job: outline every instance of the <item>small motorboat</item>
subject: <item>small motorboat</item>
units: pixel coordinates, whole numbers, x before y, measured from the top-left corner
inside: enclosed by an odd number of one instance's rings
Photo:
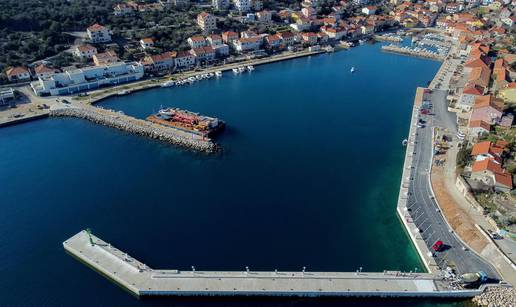
[[[350,70],[351,73],[354,73],[356,69],[354,68],[356,67],[352,67]]]
[[[409,140],[405,139],[403,140],[402,141],[402,146],[406,147],[408,143],[408,141]]]
[[[170,87],[175,85],[175,82],[170,80],[171,81],[167,81],[163,83],[162,83],[161,87]]]

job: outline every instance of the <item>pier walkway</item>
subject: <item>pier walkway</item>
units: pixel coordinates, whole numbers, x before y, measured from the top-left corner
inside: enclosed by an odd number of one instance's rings
[[[446,56],[435,53],[432,53],[424,51],[418,51],[411,49],[404,48],[399,46],[394,46],[390,45],[388,46],[382,46],[382,51],[384,51],[396,53],[406,55],[419,57],[438,60],[443,61],[444,60]]]
[[[158,270],[151,268],[116,248],[85,231],[82,231],[62,243],[65,250],[78,259],[93,268],[132,293],[138,296],[158,296],[162,295],[185,296],[212,295],[231,296],[305,296],[316,297],[320,296],[381,297],[471,297],[480,294],[483,290],[453,290],[448,282],[433,274],[425,273],[405,273],[390,271],[379,273],[351,272],[275,272],[232,271],[228,272],[206,271]]]

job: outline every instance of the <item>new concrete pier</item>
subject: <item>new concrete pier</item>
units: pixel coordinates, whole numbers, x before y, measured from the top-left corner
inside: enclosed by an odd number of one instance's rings
[[[191,133],[170,127],[157,124],[147,121],[128,116],[122,113],[85,105],[73,106],[51,109],[50,116],[59,117],[73,117],[85,119],[93,122],[118,129],[124,131],[160,140],[187,148],[205,152],[215,152],[218,148],[211,140],[194,133]]]
[[[84,230],[62,243],[65,250],[74,256],[137,296],[162,296],[166,295],[181,296],[305,296],[313,297],[326,296],[367,297],[471,297],[480,294],[483,290],[453,290],[448,282],[434,274],[422,273],[404,273],[393,271],[386,271],[382,273],[348,272],[282,272],[228,271],[224,272],[208,271],[155,270]]]

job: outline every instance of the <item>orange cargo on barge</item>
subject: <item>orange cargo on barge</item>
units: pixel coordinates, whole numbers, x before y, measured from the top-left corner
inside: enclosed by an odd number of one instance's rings
[[[212,136],[223,129],[226,125],[223,121],[216,118],[204,116],[188,111],[175,108],[167,108],[165,109],[161,109],[158,113],[150,115],[147,119],[148,121],[159,124],[175,128],[207,137]]]

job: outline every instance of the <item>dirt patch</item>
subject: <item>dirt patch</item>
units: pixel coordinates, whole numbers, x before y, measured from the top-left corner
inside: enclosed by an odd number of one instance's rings
[[[485,238],[475,226],[475,223],[465,210],[458,205],[453,198],[446,185],[444,175],[444,169],[440,166],[432,166],[432,186],[437,200],[447,220],[455,231],[460,237],[464,241],[473,249],[480,254],[488,243]]]

